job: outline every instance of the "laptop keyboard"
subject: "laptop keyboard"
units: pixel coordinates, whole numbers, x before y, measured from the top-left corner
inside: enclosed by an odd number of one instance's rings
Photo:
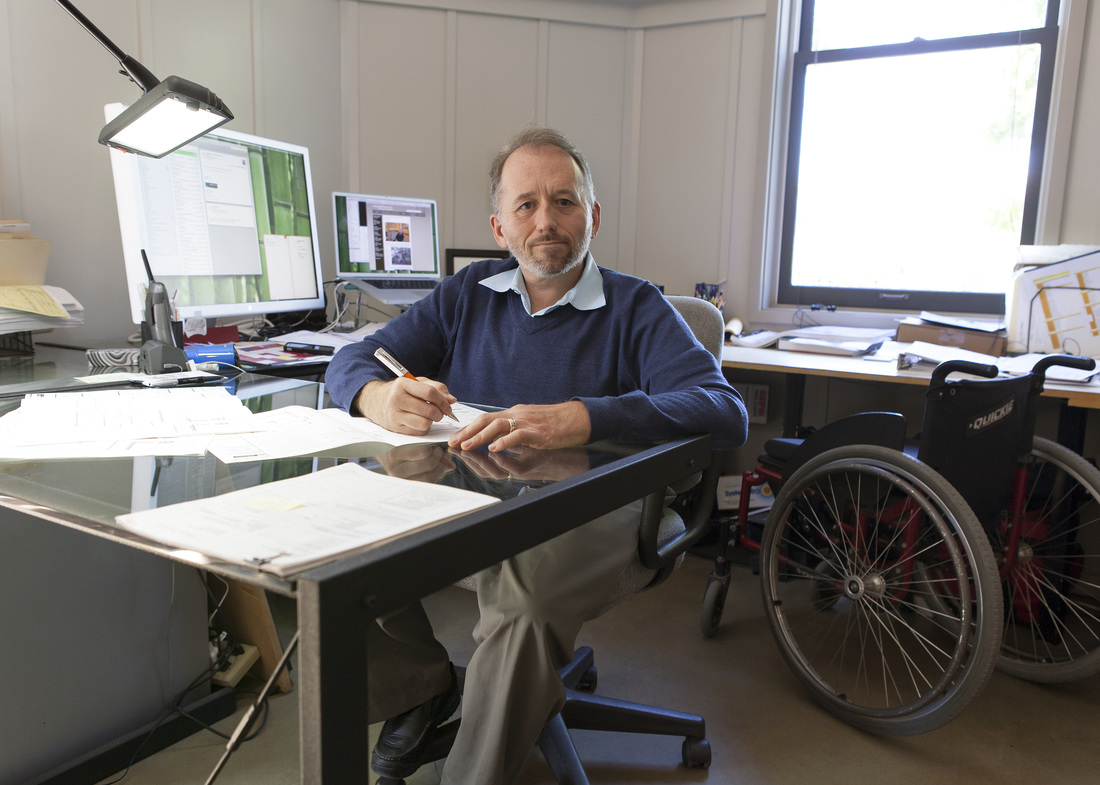
[[[433,289],[439,282],[431,280],[372,280],[368,282],[373,286],[380,289]]]

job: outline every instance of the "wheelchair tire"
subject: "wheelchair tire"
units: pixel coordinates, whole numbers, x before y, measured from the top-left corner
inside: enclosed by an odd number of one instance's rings
[[[1023,527],[1014,565],[1004,577],[1005,619],[998,670],[1034,682],[1056,683],[1085,678],[1100,670],[1100,471],[1078,454],[1054,442],[1036,436],[1028,462],[1024,515],[1012,524]],[[994,552],[1001,555],[1007,530],[1003,524],[990,534]]]
[[[870,445],[852,445],[829,450],[808,461],[785,482],[770,512],[761,543],[761,574],[765,615],[784,658],[815,700],[829,712],[856,727],[884,735],[912,735],[937,729],[958,716],[983,689],[996,665],[1003,615],[1001,590],[996,563],[986,535],[962,496],[932,468],[898,451]]]

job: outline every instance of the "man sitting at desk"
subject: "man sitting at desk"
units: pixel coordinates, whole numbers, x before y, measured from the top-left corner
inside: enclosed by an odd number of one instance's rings
[[[601,222],[587,160],[561,133],[537,127],[520,132],[490,166],[493,236],[513,257],[468,265],[373,336],[336,354],[325,377],[335,403],[397,432],[422,434],[458,400],[506,408],[481,416],[450,439],[452,449],[493,451],[569,447],[606,439],[646,443],[711,432],[716,450],[731,448],[745,441],[747,416],[739,394],[725,381],[718,365],[656,288],[640,279],[597,267],[587,249]],[[467,668],[460,731],[442,772],[443,784],[510,783],[518,775],[544,724],[562,707],[566,695],[556,670],[570,661],[581,624],[595,616],[636,554],[641,505],[639,501],[476,575],[480,619],[473,634],[478,645]],[[447,651],[435,638],[420,603],[379,619],[369,638],[370,721],[387,719],[371,759],[378,774],[400,779],[414,772],[434,731],[458,707],[459,697]],[[373,357],[381,345],[419,378],[397,378]]]

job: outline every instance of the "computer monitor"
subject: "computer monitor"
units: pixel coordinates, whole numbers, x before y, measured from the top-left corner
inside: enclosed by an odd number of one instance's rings
[[[110,150],[132,319],[136,325],[142,321],[148,275],[140,252],[146,251],[152,275],[172,292],[180,319],[257,315],[324,308],[324,291],[308,148],[219,128],[160,160]]]
[[[337,192],[333,195],[338,278],[350,281],[437,281],[442,277],[440,261],[437,202],[432,199],[374,195]]]

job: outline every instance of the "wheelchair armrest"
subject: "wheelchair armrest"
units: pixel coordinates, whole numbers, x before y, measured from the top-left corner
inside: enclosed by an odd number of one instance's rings
[[[699,485],[699,498],[691,512],[690,519],[683,521],[687,529],[662,545],[659,540],[659,529],[665,506],[665,491],[658,491],[648,495],[644,498],[639,539],[639,559],[646,569],[660,570],[668,566],[685,551],[697,542],[707,531],[716,501],[717,484],[723,469],[725,452],[714,452],[709,466],[703,473]]]

